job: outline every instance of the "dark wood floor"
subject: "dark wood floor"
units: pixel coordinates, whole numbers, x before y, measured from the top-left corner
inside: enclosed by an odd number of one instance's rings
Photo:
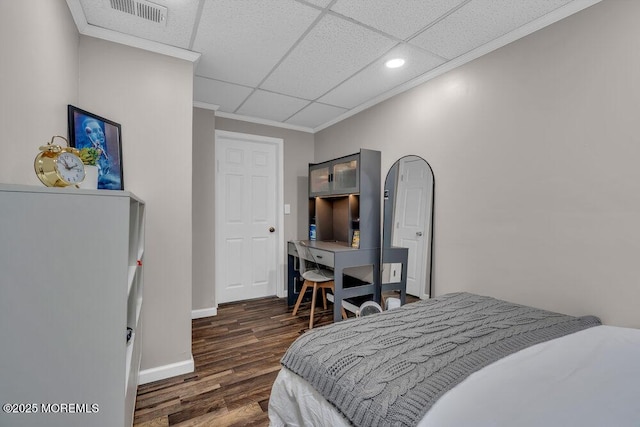
[[[194,320],[192,324],[192,350],[195,363],[195,372],[140,386],[138,392],[134,421],[136,427],[178,426],[183,427],[216,426],[268,426],[268,403],[271,387],[280,369],[280,360],[286,350],[295,339],[308,329],[310,303],[303,304],[296,316],[291,316],[292,308],[288,307],[285,299],[267,298],[219,305],[217,316]],[[327,311],[317,307],[314,327],[332,323],[332,307],[330,303]]]

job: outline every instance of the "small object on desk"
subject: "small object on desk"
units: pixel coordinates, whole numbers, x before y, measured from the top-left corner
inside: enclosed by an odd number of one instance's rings
[[[359,248],[360,242],[360,231],[358,230],[354,230],[353,232],[353,236],[351,246],[354,248]]]
[[[316,225],[314,224],[310,224],[309,229],[309,240],[316,240]]]

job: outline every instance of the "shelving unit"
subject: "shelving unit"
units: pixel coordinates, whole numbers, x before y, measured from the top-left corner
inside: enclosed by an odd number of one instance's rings
[[[130,192],[65,188],[49,188],[15,185],[0,185],[0,341],[3,347],[0,359],[0,402],[72,403],[81,413],[0,414],[0,425],[61,427],[86,426],[107,427],[132,425],[141,355],[141,311],[143,306],[145,203]],[[127,327],[133,330],[127,343]],[[91,409],[94,403],[98,408],[97,413]]]
[[[355,230],[359,230],[359,194],[352,194],[352,195],[333,197],[317,197],[309,200],[310,206],[310,220],[316,224],[316,240],[323,241],[337,241],[351,244]]]

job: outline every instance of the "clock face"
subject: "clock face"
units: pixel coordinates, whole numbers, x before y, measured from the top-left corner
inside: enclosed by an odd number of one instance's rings
[[[56,161],[56,168],[60,178],[67,182],[69,185],[77,184],[83,181],[85,176],[85,171],[83,161],[76,155],[69,152],[60,153]]]

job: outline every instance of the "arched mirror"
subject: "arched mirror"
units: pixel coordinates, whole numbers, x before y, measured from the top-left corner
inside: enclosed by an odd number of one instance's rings
[[[400,274],[405,273],[407,293],[425,300],[431,296],[432,232],[434,192],[434,177],[430,165],[419,156],[411,155],[401,158],[393,164],[386,176],[384,190],[383,249],[383,260],[382,283],[395,282]],[[392,258],[393,248],[408,248],[407,264],[405,269]]]

